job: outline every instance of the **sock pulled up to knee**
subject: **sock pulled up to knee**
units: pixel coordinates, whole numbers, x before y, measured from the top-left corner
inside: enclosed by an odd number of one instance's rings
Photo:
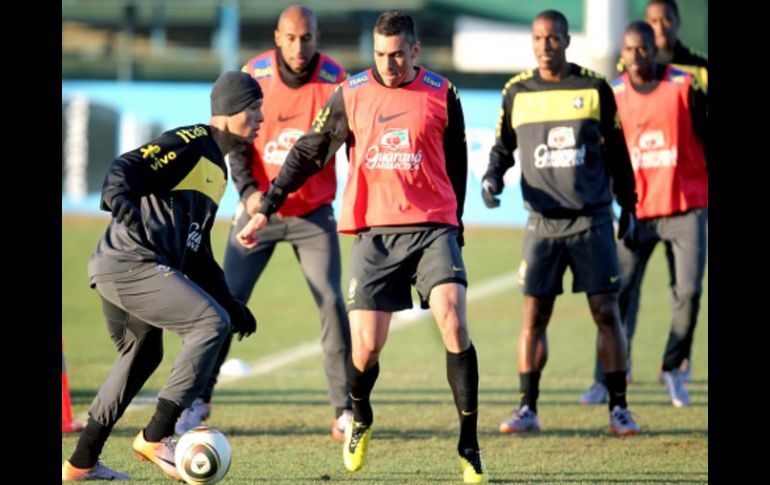
[[[475,347],[471,344],[468,349],[459,353],[446,352],[446,363],[447,379],[452,391],[460,422],[460,438],[458,444],[458,452],[470,448],[478,450],[477,432],[478,410],[478,362]]]
[[[355,421],[367,425],[371,425],[373,421],[373,412],[369,401],[370,395],[379,374],[379,362],[375,363],[371,368],[362,372],[357,369],[353,363],[352,359],[349,355],[346,365],[346,374],[350,397],[353,403],[353,417]]]

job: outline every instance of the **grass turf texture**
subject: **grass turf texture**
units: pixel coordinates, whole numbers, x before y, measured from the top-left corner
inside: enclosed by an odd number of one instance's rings
[[[609,435],[607,405],[581,406],[576,401],[591,383],[596,334],[584,294],[566,293],[558,298],[549,329],[549,360],[541,380],[539,415],[543,433],[505,436],[497,432],[498,425],[518,403],[518,378],[516,372],[516,338],[521,322],[521,292],[515,287],[469,303],[468,310],[471,334],[479,356],[480,382],[479,440],[492,483],[702,483],[708,481],[708,283],[706,279],[693,353],[694,383],[688,387],[693,401],[691,408],[675,409],[669,404],[665,388],[656,381],[669,326],[670,295],[662,245],[652,257],[643,288],[641,310],[633,348],[634,382],[629,388],[629,403],[643,434],[627,439]],[[376,417],[366,466],[354,475],[344,471],[339,443],[332,441],[329,434],[333,415],[328,402],[320,354],[266,374],[220,385],[215,392],[213,414],[207,423],[223,431],[233,447],[233,464],[223,483],[461,483],[456,454],[457,417],[445,375],[444,348],[430,315],[413,325],[391,332],[381,359],[381,373],[371,399]],[[62,329],[74,414],[82,418],[102,381],[110,370],[116,352],[104,328],[97,294],[87,287],[86,263],[106,224],[106,219],[64,216],[62,222]],[[289,246],[280,244],[249,302],[259,322],[257,334],[233,345],[230,356],[252,362],[275,352],[319,339],[320,325],[314,303]],[[463,252],[472,289],[475,284],[516,271],[521,254],[522,230],[468,228]],[[152,416],[154,405],[130,409],[118,423],[102,454],[103,462],[143,483],[171,483],[155,468],[132,459],[131,440]],[[164,384],[179,346],[179,338],[168,332],[165,337],[166,357],[140,394],[151,398]],[[212,233],[215,253],[221,262],[228,224],[219,222]],[[72,453],[78,435],[62,435],[62,461]],[[343,270],[345,274],[351,238],[342,235]],[[568,292],[572,281],[568,271],[563,284]]]

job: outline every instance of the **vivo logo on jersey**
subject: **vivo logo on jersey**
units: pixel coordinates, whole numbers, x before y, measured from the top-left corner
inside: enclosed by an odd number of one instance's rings
[[[677,147],[667,148],[664,133],[659,130],[643,132],[639,137],[638,142],[638,146],[632,147],[630,151],[632,167],[634,171],[643,168],[668,167],[675,166],[677,162]]]
[[[414,171],[419,170],[423,154],[422,150],[419,150],[415,153],[407,151],[410,147],[409,134],[409,129],[395,128],[397,129],[387,129],[381,137],[378,145],[374,145],[368,148],[366,152],[366,168],[371,169],[394,170],[405,170]]]
[[[287,128],[282,130],[277,139],[269,142],[265,146],[263,155],[263,159],[265,163],[277,165],[282,165],[288,153],[299,138],[303,135],[303,131],[293,128]]]
[[[585,145],[576,148],[576,140],[573,127],[556,127],[549,130],[547,138],[547,144],[541,144],[537,146],[534,153],[535,167],[539,169],[548,168],[582,166],[585,162]]]

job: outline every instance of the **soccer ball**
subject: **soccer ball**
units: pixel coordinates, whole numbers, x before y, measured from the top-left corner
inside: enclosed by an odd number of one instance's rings
[[[231,464],[231,448],[225,436],[219,431],[211,427],[200,426],[186,432],[178,441],[175,450],[175,465],[182,479],[189,484],[214,484],[220,481],[228,472]]]

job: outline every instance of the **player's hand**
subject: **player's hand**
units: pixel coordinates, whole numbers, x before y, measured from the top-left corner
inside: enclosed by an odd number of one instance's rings
[[[248,249],[254,248],[258,244],[259,238],[255,233],[266,226],[268,221],[267,217],[263,213],[258,213],[252,217],[246,225],[236,236],[236,238],[240,244]]]
[[[247,198],[244,205],[247,213],[249,217],[253,217],[258,211],[260,207],[262,193],[261,191],[257,191],[250,194]]]
[[[112,211],[112,215],[117,223],[122,223],[130,229],[137,230],[141,221],[141,212],[134,202],[128,197],[122,194],[118,194],[111,200]]]
[[[633,251],[637,248],[639,240],[639,226],[634,212],[622,208],[618,226],[617,239],[622,240],[624,244],[628,249]]]
[[[248,337],[256,331],[257,323],[255,318],[248,307],[244,304],[236,300],[234,302],[236,305],[229,311],[232,331],[237,335],[237,340],[241,341],[244,337]]]
[[[499,195],[502,192],[504,185],[503,181],[486,175],[482,180],[482,197],[485,204],[488,208],[495,208],[500,206],[500,199],[495,196]]]

